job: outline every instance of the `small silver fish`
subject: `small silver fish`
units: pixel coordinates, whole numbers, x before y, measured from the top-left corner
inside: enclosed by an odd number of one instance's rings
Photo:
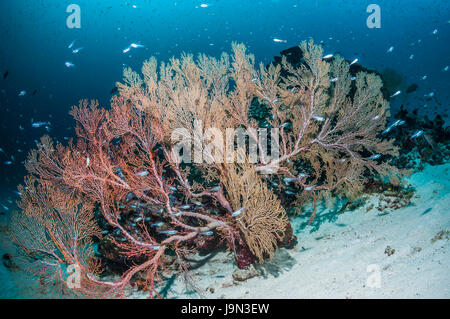
[[[283,192],[287,193],[285,194],[291,195],[295,195],[295,193],[291,191],[287,190]]]
[[[23,90],[19,92],[18,96],[21,97],[25,96],[27,92],[24,90]]]
[[[317,116],[312,116],[312,118],[320,122],[323,122],[325,119],[323,117]]]
[[[135,174],[137,176],[145,176],[149,174],[149,172],[145,170],[143,171],[141,171]]]
[[[88,168],[90,163],[90,161],[89,157],[86,157],[86,168]]]
[[[142,48],[145,46],[140,44],[134,43],[133,42],[130,46],[130,47],[135,48]]]
[[[5,161],[4,164],[6,165],[10,165],[14,162],[10,161]]]
[[[308,177],[311,175],[304,173],[300,173],[299,172],[298,177]]]
[[[445,66],[442,70],[444,72],[448,71],[449,70],[449,66]]]
[[[67,68],[71,68],[76,67],[74,66],[76,65],[71,62],[67,61],[66,63],[65,61],[65,65]]]
[[[184,210],[189,209],[190,209],[190,205],[184,205],[177,208]]]
[[[391,98],[396,96],[402,93],[401,92],[399,89],[398,91],[394,93],[394,94],[390,96]]]
[[[270,174],[274,172],[274,168],[270,167],[265,167],[267,168],[264,168],[260,171],[262,175],[263,174]]]
[[[161,231],[158,233],[169,235],[173,235],[177,233],[177,230],[168,230],[166,231]]]
[[[287,177],[282,180],[287,184],[292,182],[297,179],[295,178],[287,178]]]
[[[234,217],[235,217],[241,214],[245,209],[245,207],[243,207],[238,210],[234,212],[233,212],[231,216]]]
[[[384,130],[381,134],[385,134],[391,131],[392,127],[393,126],[390,126]]]
[[[81,47],[73,50],[72,49],[72,53],[75,54],[79,53],[79,52],[85,48]]]
[[[329,54],[325,55],[322,59],[329,59],[333,57],[335,55],[331,54]]]
[[[32,125],[33,128],[39,128],[43,126],[48,126],[52,124],[49,122],[33,122]]]
[[[220,184],[219,186],[214,187],[209,190],[209,192],[213,193],[214,192],[218,192],[221,188]]]
[[[201,235],[209,236],[213,235],[213,232],[212,231],[208,231],[206,232],[202,232]]]
[[[354,59],[349,65],[350,66],[356,63],[357,61],[358,63],[358,58]]]
[[[394,48],[392,45],[386,52],[386,53],[390,53],[393,52]]]
[[[287,43],[287,40],[277,39],[279,38],[273,38],[273,41],[277,43]]]
[[[423,132],[424,131],[420,130],[418,131],[410,137],[412,138],[410,139],[414,139],[421,136],[423,133]]]
[[[371,156],[367,159],[373,160],[377,159],[381,157],[381,154],[375,154]]]
[[[159,227],[165,224],[163,223],[165,222],[159,222],[151,224],[152,227]]]
[[[333,82],[339,81],[338,80],[338,78],[336,77],[334,78],[333,78],[328,81]]]
[[[308,191],[313,190],[316,186],[317,185],[312,185],[304,188],[306,189],[304,190]]]

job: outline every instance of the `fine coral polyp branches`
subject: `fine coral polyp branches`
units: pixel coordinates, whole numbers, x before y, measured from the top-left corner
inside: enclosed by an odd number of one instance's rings
[[[255,81],[258,96],[263,103],[271,104],[273,117],[269,122],[274,127],[283,127],[287,125],[288,129],[283,128],[280,135],[280,158],[276,161],[256,168],[263,173],[268,167],[278,166],[278,172],[305,190],[300,195],[299,201],[306,198],[317,201],[317,196],[331,197],[330,193],[350,195],[360,192],[365,179],[364,174],[376,173],[396,182],[401,174],[397,169],[382,161],[376,160],[382,156],[396,156],[398,152],[391,141],[379,139],[378,135],[382,130],[389,111],[388,106],[381,93],[382,81],[377,75],[361,72],[353,79],[349,72],[349,64],[342,58],[338,56],[330,63],[322,59],[323,51],[311,42],[304,42],[301,47],[304,54],[305,63],[298,68],[294,68],[283,58],[281,63],[288,76],[279,78],[279,70],[274,67],[261,71],[262,81]],[[277,83],[268,87],[277,87],[268,91],[262,83]],[[293,160],[304,165],[292,165]]]
[[[244,238],[244,242],[249,248],[252,254],[261,262],[273,256],[274,252],[286,235],[286,231],[289,227],[289,221],[285,212],[278,199],[261,179],[250,164],[239,165],[237,164],[231,164],[222,173],[221,179],[231,204],[236,212],[233,216],[238,227]]]
[[[85,200],[97,204],[107,223],[117,231],[118,238],[112,239],[123,255],[131,258],[144,256],[146,260],[140,265],[131,267],[118,282],[110,283],[98,281],[98,286],[114,293],[123,293],[123,289],[127,282],[135,273],[146,271],[148,278],[156,278],[158,269],[163,263],[165,249],[178,250],[180,243],[191,241],[202,234],[210,232],[217,228],[226,229],[231,228],[221,218],[217,218],[185,209],[180,211],[181,203],[175,197],[176,189],[173,185],[173,178],[163,176],[165,161],[159,158],[154,149],[156,145],[145,124],[144,114],[140,112],[128,113],[127,122],[114,121],[115,107],[110,113],[104,114],[96,108],[96,102],[88,104],[83,100],[79,107],[74,108],[72,113],[79,124],[77,134],[81,141],[71,149],[66,151],[59,166],[62,170],[61,177],[67,191],[78,195]],[[42,165],[47,165],[47,161],[42,162],[35,159],[46,158],[46,150],[50,149],[50,139],[42,139],[47,145],[42,145],[37,153],[31,156],[28,166],[33,173],[43,170]],[[50,209],[51,205],[31,197],[32,188],[21,189],[24,198],[29,198],[28,202],[37,204],[44,209]],[[131,230],[121,223],[122,215],[132,210],[135,215],[132,221],[133,226]],[[39,192],[51,197],[56,189],[41,188]],[[149,280],[149,288],[151,295],[155,294],[153,280]],[[117,99],[116,103],[127,103],[122,99]],[[134,204],[129,204],[130,198]],[[104,115],[100,121],[100,114]]]
[[[281,64],[255,67],[254,56],[247,54],[244,44],[233,44],[233,55],[224,54],[218,59],[201,55],[196,59],[190,54],[158,66],[155,58],[146,61],[142,69],[143,77],[130,69],[124,69],[124,83],[118,83],[120,95],[112,98],[110,110],[100,109],[97,102],[84,100],[70,112],[77,122],[76,143],[54,145],[49,137],[42,138],[37,150],[32,151],[26,164],[30,176],[26,180],[27,188],[21,188],[23,213],[16,216],[16,237],[21,254],[48,265],[46,272],[55,272],[53,278],[65,279],[63,275],[57,275],[58,265],[73,262],[81,267],[83,275],[80,291],[91,296],[124,296],[129,283],[137,277],[143,278],[150,297],[158,297],[157,285],[162,271],[174,270],[174,263],[184,270],[188,269],[185,257],[201,248],[225,244],[234,253],[239,268],[271,258],[277,248],[295,241],[283,203],[285,194],[296,195],[298,204],[311,199],[316,205],[320,199],[337,195],[354,196],[360,191],[367,176],[375,173],[392,179],[397,172],[378,155],[396,155],[391,141],[381,141],[377,136],[384,128],[388,107],[381,94],[381,80],[373,74],[361,73],[351,79],[348,62],[337,56],[331,63],[322,59],[322,49],[311,42],[301,44],[305,61],[296,68],[284,59]],[[200,149],[207,142],[201,139],[210,127],[220,130],[243,128],[262,154],[263,145],[256,133],[261,128],[250,112],[252,105],[266,106],[270,113],[267,119],[268,127],[272,128],[269,145],[273,155],[278,147],[279,157],[268,161],[253,162],[246,145],[235,151],[238,163],[222,161],[179,162],[174,151],[173,131],[180,129]],[[98,275],[98,263],[78,258],[76,247],[90,247],[93,238],[101,237],[92,223],[94,211],[99,213],[98,221],[103,223],[104,236],[130,265],[117,280],[107,281]],[[83,210],[73,222],[60,224],[61,218],[69,208],[67,202]],[[43,244],[52,246],[37,249],[26,231],[28,226],[41,232]],[[73,226],[78,234],[74,242],[68,243],[59,234],[73,234]],[[205,159],[216,159],[202,150]],[[34,254],[35,249],[45,250],[45,254]],[[277,131],[280,136],[278,146],[274,135]],[[53,198],[67,203],[53,202]]]
[[[19,206],[22,211],[16,213],[11,217],[14,228],[13,237],[17,245],[21,260],[28,271],[38,276],[41,282],[52,288],[56,288],[56,292],[60,292],[66,289],[70,278],[67,269],[71,267],[78,272],[76,276],[80,282],[86,278],[87,274],[98,274],[100,270],[100,262],[94,257],[93,237],[101,237],[101,233],[93,215],[93,207],[92,203],[61,191],[48,182],[41,181],[38,185],[34,177],[26,177],[25,188],[19,188],[22,196]],[[81,285],[73,287],[75,291],[84,294],[89,294],[94,291],[85,291]]]

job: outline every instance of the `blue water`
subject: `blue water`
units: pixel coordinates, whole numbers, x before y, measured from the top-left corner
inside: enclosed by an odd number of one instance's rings
[[[120,81],[123,67],[128,66],[139,69],[143,61],[153,55],[164,61],[183,52],[200,53],[217,56],[223,51],[230,51],[232,41],[243,42],[255,56],[257,62],[269,63],[281,51],[310,38],[323,43],[326,53],[339,53],[349,60],[358,58],[361,65],[378,70],[391,67],[404,76],[408,84],[418,83],[418,90],[406,98],[402,96],[391,101],[394,108],[404,104],[430,114],[448,114],[450,95],[449,84],[450,72],[442,70],[450,64],[450,2],[434,0],[407,0],[399,1],[385,0],[355,1],[317,0],[270,0],[262,1],[228,0],[180,1],[166,0],[107,1],[79,0],[66,1],[54,0],[0,0],[0,75],[8,71],[8,76],[0,81],[0,146],[6,154],[0,152],[0,189],[4,195],[1,202],[13,209],[15,204],[8,204],[4,199],[8,197],[12,203],[17,199],[12,192],[16,184],[22,181],[25,172],[21,163],[36,139],[48,132],[43,128],[31,128],[31,121],[51,121],[51,136],[59,140],[73,135],[73,122],[68,114],[70,108],[83,98],[98,99],[101,105],[106,107],[116,81]],[[369,29],[366,25],[367,5],[377,3],[381,9],[381,29]],[[68,29],[66,8],[72,2],[81,7],[81,29]],[[134,49],[125,55],[122,51],[133,42],[141,44],[146,48]],[[79,54],[74,54],[66,47],[75,40],[74,48],[83,47]],[[425,103],[423,96],[434,91],[436,99]],[[13,155],[13,165],[3,165]],[[64,63],[69,61],[76,66],[68,69]],[[28,91],[24,97],[17,96],[22,89]],[[274,37],[287,42],[275,43]],[[395,50],[386,53],[392,45]]]

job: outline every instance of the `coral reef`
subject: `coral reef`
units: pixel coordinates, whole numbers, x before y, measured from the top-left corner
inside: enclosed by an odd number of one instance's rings
[[[450,157],[450,128],[446,126],[443,117],[439,114],[435,115],[435,119],[431,119],[426,115],[418,115],[418,108],[410,112],[402,106],[399,111],[395,114],[394,119],[404,121],[405,124],[398,127],[389,134],[389,138],[395,137],[395,145],[399,146],[400,152],[399,156],[393,159],[395,166],[402,168],[423,170],[425,164],[435,165],[439,165],[449,161]],[[419,138],[411,138],[418,131],[424,132]]]
[[[97,297],[125,297],[128,286],[135,285],[148,292],[150,297],[161,297],[158,289],[165,273],[183,273],[190,279],[188,256],[199,251],[226,247],[233,253],[240,268],[267,261],[279,247],[291,247],[296,241],[284,206],[288,201],[301,209],[308,201],[314,204],[313,220],[318,202],[338,196],[354,198],[361,193],[368,178],[376,178],[398,183],[402,173],[386,160],[399,154],[391,139],[380,139],[389,111],[388,103],[383,97],[381,79],[375,74],[361,71],[352,76],[348,62],[338,56],[330,61],[324,60],[322,48],[310,42],[301,43],[303,62],[292,66],[284,56],[277,64],[255,66],[254,58],[242,44],[233,44],[233,55],[224,54],[218,59],[201,55],[196,59],[190,54],[159,65],[154,57],[143,63],[142,75],[125,68],[123,83],[117,84],[120,95],[113,97],[110,110],[98,108],[97,102],[84,100],[70,112],[77,122],[76,139],[65,146],[53,143],[49,137],[42,138],[37,150],[32,151],[26,164],[29,174],[20,190],[22,211],[15,214],[13,227],[19,256],[39,277],[44,284],[61,289],[71,288],[79,295]],[[229,128],[246,130],[245,145],[232,151],[233,161],[223,160],[223,140],[214,140],[214,155],[203,138],[212,127],[223,133]],[[194,144],[194,162],[184,162],[179,159],[191,154],[183,149],[174,151],[174,131]],[[271,129],[267,147],[260,141],[257,131],[265,127]],[[68,266],[78,271],[78,285],[69,284]],[[122,271],[118,278],[102,275],[101,269]],[[251,145],[255,145],[262,160],[251,161]],[[273,155],[277,149],[279,156],[267,161],[266,149]],[[266,111],[257,113],[264,119],[253,116],[259,107]]]

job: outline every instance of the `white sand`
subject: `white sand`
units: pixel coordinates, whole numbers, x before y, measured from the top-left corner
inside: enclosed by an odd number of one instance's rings
[[[356,210],[342,213],[332,222],[324,221],[316,231],[312,232],[312,225],[299,231],[300,225],[305,219],[299,218],[292,222],[300,243],[292,250],[280,249],[274,260],[264,267],[266,275],[252,278],[233,286],[232,272],[236,269],[232,256],[222,253],[216,255],[204,265],[193,271],[198,279],[197,286],[204,291],[203,297],[210,298],[403,298],[450,298],[450,241],[445,238],[434,242],[430,241],[440,230],[450,230],[450,181],[449,176],[450,164],[440,166],[434,167],[429,166],[423,171],[412,175],[408,181],[418,190],[412,200],[412,205],[395,210],[385,210],[381,212],[376,209],[381,195],[371,196],[364,206]],[[168,294],[168,298],[197,298],[198,294],[188,293],[182,281],[177,279]],[[379,269],[379,287],[377,287],[377,272],[368,272],[368,265],[376,265],[372,269]],[[396,252],[390,256],[384,253],[388,245]],[[376,207],[366,210],[372,203]],[[209,288],[214,288],[214,293],[209,292]],[[369,286],[365,286],[370,275]]]

